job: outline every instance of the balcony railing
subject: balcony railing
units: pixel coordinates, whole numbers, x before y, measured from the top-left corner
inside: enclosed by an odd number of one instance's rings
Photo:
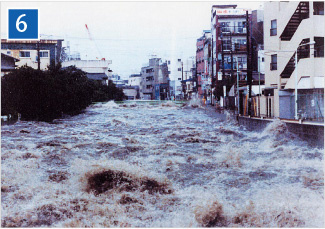
[[[238,62],[238,69],[240,70],[247,69],[247,62]],[[224,66],[225,70],[231,70],[231,64],[232,63],[224,63]],[[237,62],[234,61],[233,64],[233,68],[232,68],[233,70],[237,70]],[[222,70],[222,63],[223,62],[219,61],[219,65],[221,68]]]
[[[246,27],[244,26],[227,26],[223,27],[220,27],[220,32],[224,33],[222,34],[225,35],[232,35],[241,34],[245,35],[246,33]]]
[[[242,44],[236,43],[232,45],[228,44],[224,44],[223,47],[223,51],[226,52],[232,51],[235,52],[245,52],[247,51],[247,47],[246,44]],[[218,48],[218,52],[222,52],[221,45]]]

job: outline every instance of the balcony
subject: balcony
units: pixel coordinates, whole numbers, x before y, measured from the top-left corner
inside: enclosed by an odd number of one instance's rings
[[[220,47],[219,45],[218,52],[232,52],[230,51],[235,52],[246,52],[247,50],[247,48],[246,44],[242,44],[236,43],[232,45],[228,44],[224,44],[223,47],[223,49],[221,49],[221,45]]]
[[[231,36],[242,35],[246,35],[246,27],[244,26],[227,26],[223,27],[219,27],[220,29],[220,31],[218,32],[222,33],[223,36],[228,36],[233,35]]]
[[[241,70],[246,70],[247,68],[247,63],[245,62],[238,62],[238,69]],[[231,64],[232,63],[224,63],[224,66],[225,70],[231,70]],[[233,70],[237,70],[237,62],[234,61],[233,64],[233,68],[232,68]],[[222,64],[220,60],[219,65],[221,68],[222,70]]]

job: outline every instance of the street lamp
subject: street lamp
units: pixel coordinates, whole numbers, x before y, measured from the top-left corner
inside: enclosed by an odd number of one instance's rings
[[[295,57],[295,71],[296,69],[295,74],[295,119],[298,120],[298,89],[297,91],[298,87],[298,55],[297,55],[299,47],[305,46],[308,45],[314,45],[315,43],[315,41],[314,41],[312,42],[311,42],[304,44],[299,45],[297,49],[296,48]]]

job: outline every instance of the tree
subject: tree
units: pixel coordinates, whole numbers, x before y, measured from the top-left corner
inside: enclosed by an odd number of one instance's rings
[[[20,113],[23,120],[51,121],[56,118],[60,117],[64,114],[74,115],[79,113],[93,102],[113,100],[123,100],[124,94],[122,90],[117,88],[111,81],[107,86],[87,78],[86,73],[74,66],[71,66],[63,69],[60,65],[50,65],[46,71],[36,70],[30,67],[24,66],[4,76],[1,80],[1,97],[2,101],[1,108],[2,115]]]

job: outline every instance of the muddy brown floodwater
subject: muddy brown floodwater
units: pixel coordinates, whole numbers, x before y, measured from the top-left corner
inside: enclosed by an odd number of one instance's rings
[[[225,120],[219,119],[211,109],[198,106],[180,106],[170,102],[151,105],[144,103],[132,103],[117,104],[110,102],[88,107],[85,113],[69,118],[57,120],[53,123],[19,121],[13,125],[2,126],[1,183],[1,227],[219,227],[324,227],[324,158],[323,149],[313,148],[286,131],[286,125],[276,120],[260,133],[246,131],[230,119]]]

